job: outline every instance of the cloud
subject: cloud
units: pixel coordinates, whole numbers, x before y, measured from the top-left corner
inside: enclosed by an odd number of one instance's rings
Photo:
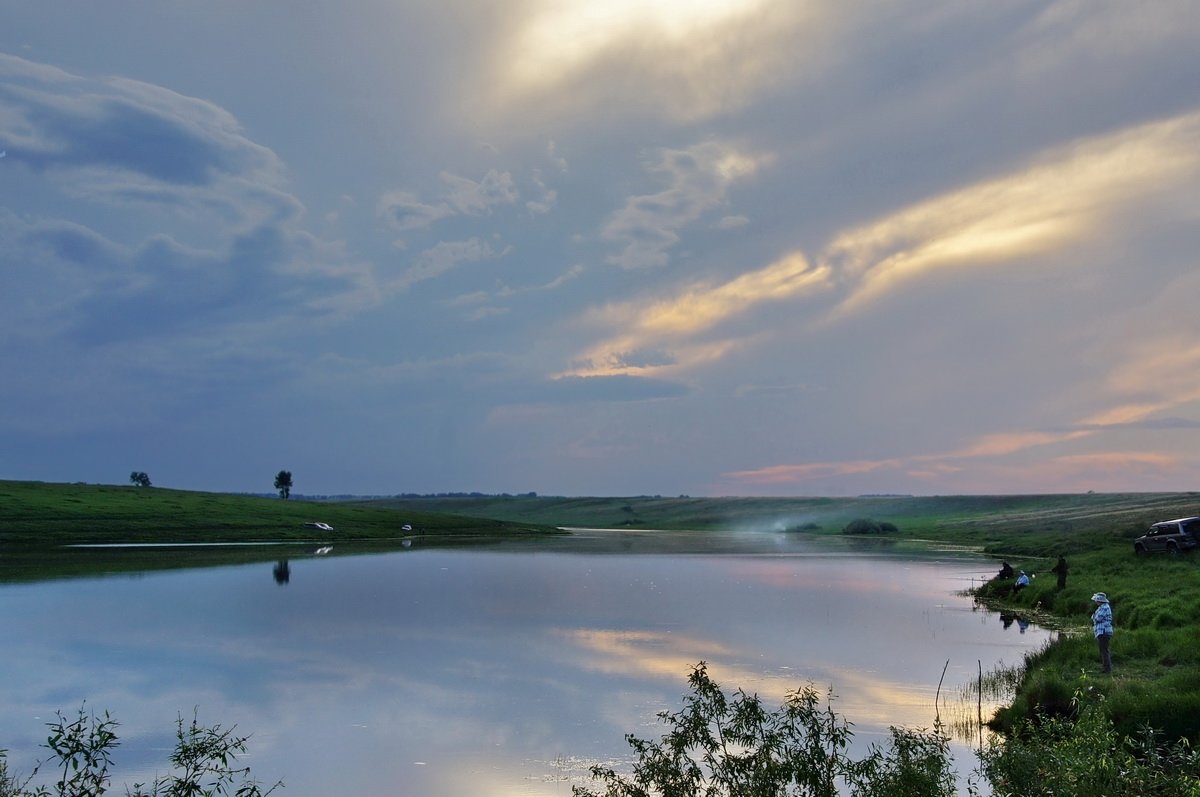
[[[282,185],[283,165],[271,150],[249,140],[234,117],[217,105],[154,85],[129,79],[84,77],[0,53],[0,113],[5,121],[4,145],[14,160],[52,177],[78,193],[93,196],[108,192],[108,180],[114,180],[118,190],[131,182],[165,192],[169,188],[217,187],[223,180],[232,179]]]
[[[766,485],[795,483],[822,477],[867,474],[883,469],[896,469],[904,463],[899,459],[883,459],[881,460],[867,460],[805,463],[777,465],[742,471],[729,472],[722,476],[743,484]]]
[[[586,271],[582,265],[577,264],[570,267],[564,272],[546,282],[513,288],[504,285],[495,292],[495,296],[499,298],[508,298],[530,294],[537,294],[556,290],[577,279]]]
[[[598,326],[620,330],[615,336],[602,341],[579,355],[574,366],[563,375],[585,376],[678,371],[720,358],[735,348],[738,341],[705,339],[705,335],[729,320],[745,314],[765,303],[785,301],[824,290],[829,286],[829,268],[813,266],[799,253],[785,257],[765,267],[717,285],[699,283],[688,286],[675,295],[656,300],[643,300],[606,306],[593,311],[589,320]]]
[[[439,177],[446,188],[440,199],[431,204],[423,201],[413,192],[402,190],[389,191],[382,194],[376,205],[376,213],[394,229],[403,232],[426,228],[443,219],[461,215],[474,216],[487,215],[495,206],[515,203],[521,197],[510,173],[491,169],[478,181],[443,171]]]
[[[1107,225],[1123,223],[1117,212],[1149,197],[1193,185],[1200,170],[1200,113],[1192,113],[1078,141],[1047,153],[1014,173],[939,196],[837,235],[818,260],[834,269],[850,291],[835,313],[835,317],[874,301],[907,282],[922,278],[934,271],[1003,264],[1063,249],[1105,234]]]
[[[4,218],[0,257],[14,265],[9,275],[26,285],[19,315],[46,336],[69,331],[82,347],[132,339],[166,339],[253,322],[259,329],[304,314],[309,318],[328,317],[375,301],[369,268],[351,260],[340,243],[320,240],[303,229],[304,206],[286,190],[283,162],[269,149],[249,139],[234,116],[215,104],[147,83],[122,78],[81,76],[7,55],[0,56],[0,117],[5,120],[4,144],[38,190],[47,192],[70,219],[39,216],[35,211]],[[0,324],[13,325],[12,307]]]
[[[545,392],[541,394],[541,401],[555,403],[573,403],[591,401],[611,402],[636,401],[665,398],[677,398],[690,392],[686,386],[665,380],[626,375],[587,377],[567,377],[551,380],[546,386]]]
[[[624,207],[613,215],[602,231],[604,239],[624,244],[623,252],[609,258],[609,262],[627,269],[666,265],[668,261],[668,252],[680,240],[678,230],[697,220],[705,213],[724,204],[727,191],[736,181],[753,175],[768,159],[741,152],[731,145],[717,142],[708,142],[682,150],[663,149],[657,153],[657,159],[646,164],[647,171],[667,184],[667,188],[655,194],[636,196],[629,199]]]
[[[447,306],[471,308],[467,316],[472,322],[509,314],[512,308],[499,306],[491,303],[508,302],[525,298],[533,298],[545,293],[555,291],[580,277],[584,272],[583,266],[577,264],[571,267],[565,272],[543,283],[512,287],[501,282],[494,290],[477,290],[457,296],[445,302]]]
[[[415,194],[405,191],[391,191],[383,194],[377,204],[377,213],[395,229],[402,232],[427,227],[441,219],[454,215],[454,210],[445,202],[434,205],[423,203]]]
[[[530,6],[531,13],[520,19],[508,46],[499,50],[490,68],[494,77],[487,105],[513,109],[525,116],[566,116],[600,108],[652,115],[685,122],[702,119],[738,110],[797,74],[816,74],[832,49],[826,42],[837,30],[833,14],[818,5],[762,0],[712,0],[702,3],[676,1],[647,4],[633,0],[568,0]]]
[[[722,475],[736,484],[763,486],[793,485],[834,477],[857,476],[885,471],[907,476],[932,483],[969,472],[976,481],[986,482],[980,474],[994,474],[997,483],[1020,484],[1032,492],[1040,492],[1037,479],[1042,477],[1044,484],[1071,484],[1087,490],[1088,479],[1094,480],[1107,474],[1169,474],[1178,472],[1181,457],[1166,452],[1110,451],[1052,454],[1014,464],[1013,457],[1037,448],[1048,448],[1095,437],[1099,433],[1125,429],[1164,430],[1200,428],[1200,423],[1182,419],[1165,419],[1161,422],[1099,424],[1086,422],[1073,429],[1054,432],[1020,432],[987,434],[958,449],[943,452],[906,455],[870,460],[827,461],[775,465],[726,473]]]
[[[515,203],[519,198],[519,192],[516,188],[510,173],[491,169],[478,182],[445,172],[441,173],[441,179],[447,186],[446,200],[449,206],[461,214],[476,216],[486,214],[493,206]]]
[[[1192,337],[1200,324],[1184,326],[1184,316],[1176,327],[1147,337],[1130,347],[1122,361],[1113,369],[1108,379],[1109,389],[1125,396],[1143,398],[1142,403],[1126,405],[1122,420],[1131,421],[1173,406],[1200,400],[1200,344]],[[1182,312],[1191,312],[1189,300]]]
[[[302,314],[310,321],[335,317],[343,300],[370,285],[365,271],[352,266],[334,267],[329,263],[344,259],[344,253],[328,251],[328,246],[285,225],[265,223],[250,227],[233,236],[224,250],[210,250],[188,247],[165,235],[152,236],[133,248],[120,245],[79,224],[48,222],[28,228],[10,252],[22,252],[33,265],[46,262],[75,268],[78,275],[71,294],[43,310],[63,319],[79,343],[90,346],[135,339],[156,340],[249,322],[257,326]]]
[[[526,207],[532,214],[536,215],[548,213],[553,207],[557,199],[557,192],[549,187],[543,182],[539,171],[535,170],[532,178],[539,191],[539,198],[535,200],[530,200],[526,202]]]
[[[397,279],[386,285],[391,290],[406,290],[417,283],[433,279],[446,273],[463,263],[477,262],[501,256],[506,253],[507,249],[498,251],[488,242],[473,237],[462,241],[441,242],[419,254],[412,265]]]
[[[797,384],[744,384],[737,387],[734,392],[735,397],[741,398],[755,396],[769,396],[792,397],[806,393],[819,392],[821,389],[805,384],[799,383]]]
[[[562,173],[566,173],[569,169],[567,160],[557,152],[557,141],[551,140],[547,142],[546,151],[546,157],[557,170]]]

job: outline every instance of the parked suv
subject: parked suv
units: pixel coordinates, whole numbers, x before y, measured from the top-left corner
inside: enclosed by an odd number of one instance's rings
[[[1173,554],[1191,550],[1200,546],[1200,517],[1190,517],[1153,524],[1148,533],[1134,540],[1134,551],[1139,555],[1153,551],[1166,551]]]

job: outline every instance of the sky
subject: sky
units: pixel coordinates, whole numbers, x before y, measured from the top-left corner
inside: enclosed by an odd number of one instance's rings
[[[135,469],[161,487],[268,493],[279,469],[292,471],[295,493],[380,495],[466,491],[583,495],[747,495],[968,494],[1193,490],[1200,481],[1200,11],[1194,2],[1030,2],[690,0],[338,0],[178,3],[4,3],[0,46],[0,479],[125,483]]]

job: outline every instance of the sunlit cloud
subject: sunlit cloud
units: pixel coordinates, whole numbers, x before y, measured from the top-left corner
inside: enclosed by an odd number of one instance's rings
[[[1095,425],[1090,428],[1056,433],[1037,432],[988,435],[969,445],[955,451],[871,460],[815,462],[777,465],[728,473],[724,476],[736,484],[757,486],[795,484],[831,477],[857,476],[888,470],[935,485],[970,474],[970,487],[960,480],[954,481],[955,489],[989,493],[991,484],[1020,485],[1021,490],[1040,493],[1047,484],[1058,485],[1058,489],[1116,489],[1133,474],[1154,478],[1170,476],[1179,472],[1185,461],[1177,455],[1160,452],[1130,451],[1107,451],[1049,455],[1033,461],[1007,459],[1032,449],[1094,437],[1107,427]]]
[[[1003,456],[1022,451],[1033,447],[1044,446],[1076,439],[1087,436],[1089,432],[1083,431],[1051,432],[1038,432],[999,433],[985,435],[963,449],[938,455],[928,455],[913,458],[917,460],[952,458],[952,459]]]
[[[941,269],[958,269],[997,264],[1066,248],[1102,231],[1117,211],[1152,194],[1191,184],[1200,170],[1200,113],[1193,113],[1081,141],[1049,153],[1021,171],[937,197],[838,235],[818,260],[835,268],[850,290],[848,298],[835,310],[835,316],[877,299],[904,283]]]
[[[730,472],[723,475],[743,484],[782,484],[803,481],[820,477],[854,475],[869,473],[882,469],[899,467],[903,461],[899,459],[870,460],[822,462],[777,465],[748,470]]]
[[[704,661],[709,677],[727,689],[741,688],[759,695],[770,703],[781,703],[801,686],[812,685],[819,689],[834,688],[835,710],[855,717],[858,722],[926,727],[933,719],[934,686],[926,683],[912,684],[891,680],[879,672],[857,673],[849,669],[806,664],[802,677],[796,678],[786,674],[766,675],[761,671],[729,663],[729,659],[739,658],[739,652],[706,640],[650,631],[635,632],[598,629],[571,629],[560,632],[577,644],[587,654],[585,666],[594,671],[631,677],[649,677],[682,682],[698,662]]]
[[[1180,457],[1157,452],[1117,451],[1070,455],[1055,458],[1054,461],[1071,467],[1093,471],[1105,471],[1126,474],[1133,470],[1151,469],[1156,470],[1171,470],[1181,465]]]
[[[1122,405],[1106,409],[1086,418],[1082,421],[1083,425],[1101,427],[1135,423],[1168,406],[1165,402],[1143,402]]]
[[[1028,432],[988,434],[959,449],[945,452],[866,460],[836,461],[782,464],[727,473],[725,476],[741,484],[770,485],[797,483],[823,478],[862,475],[884,470],[902,471],[919,478],[935,478],[959,472],[959,462],[1008,456],[1033,448],[1053,445],[1089,436],[1094,433],[1086,430],[1072,430],[1062,432]]]
[[[1134,479],[1147,491],[1176,489],[1180,474],[1193,470],[1198,464],[1196,460],[1152,451],[1104,451],[1098,452],[1046,457],[1018,463],[978,462],[962,473],[962,479],[955,483],[967,492],[995,492],[994,485],[1005,484],[1007,493],[1045,493],[1050,485],[1055,492],[1127,492],[1130,481]]]
[[[719,285],[698,284],[688,287],[677,295],[651,302],[635,302],[612,305],[594,311],[591,321],[601,326],[623,330],[620,334],[598,344],[579,356],[575,367],[561,375],[608,375],[622,373],[652,373],[682,370],[721,358],[740,344],[734,340],[698,340],[699,336],[716,328],[723,322],[745,313],[766,302],[781,301],[813,293],[828,287],[829,268],[813,268],[801,254],[791,254],[762,269],[747,273]]]
[[[588,653],[589,667],[600,672],[642,676],[646,675],[674,680],[685,676],[699,660],[708,660],[717,655],[728,656],[734,652],[722,645],[708,640],[652,631],[622,631],[602,629],[571,629],[560,632]]]
[[[689,286],[676,296],[649,303],[639,302],[611,305],[592,312],[592,319],[622,332],[584,351],[567,374],[582,375],[680,370],[720,359],[737,349],[737,341],[699,341],[696,336],[765,300],[790,298],[819,286],[843,285],[847,297],[832,309],[831,319],[880,298],[900,284],[929,276],[938,270],[1000,264],[1061,249],[1099,231],[1115,211],[1150,194],[1181,185],[1200,173],[1200,114],[1190,114],[1079,142],[1046,154],[1018,173],[958,190],[837,235],[812,267],[801,252],[719,286]],[[679,241],[678,230],[718,204],[728,182],[753,172],[759,162],[715,143],[684,152],[666,152],[657,168],[673,185],[660,194],[632,198],[604,229],[606,238],[626,241],[625,250],[612,261],[628,268],[666,263],[668,251]],[[1029,440],[1016,444],[1043,444],[1048,441]]]
[[[1120,366],[1114,370],[1109,380],[1111,388],[1132,395],[1151,393],[1157,397],[1177,403],[1200,399],[1200,344],[1191,339],[1172,336],[1152,338],[1136,348]]]
[[[765,0],[670,0],[648,4],[633,0],[544,0],[518,29],[509,46],[498,55],[495,101],[544,114],[567,107],[598,106],[610,98],[622,98],[620,107],[687,120],[738,109],[794,72],[785,65],[797,62],[816,63],[827,24],[815,6]]]

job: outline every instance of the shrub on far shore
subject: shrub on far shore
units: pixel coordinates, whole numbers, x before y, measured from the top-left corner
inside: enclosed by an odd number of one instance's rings
[[[890,522],[880,522],[867,518],[861,518],[852,521],[843,528],[842,533],[852,535],[869,535],[894,534],[899,532],[898,527]]]

